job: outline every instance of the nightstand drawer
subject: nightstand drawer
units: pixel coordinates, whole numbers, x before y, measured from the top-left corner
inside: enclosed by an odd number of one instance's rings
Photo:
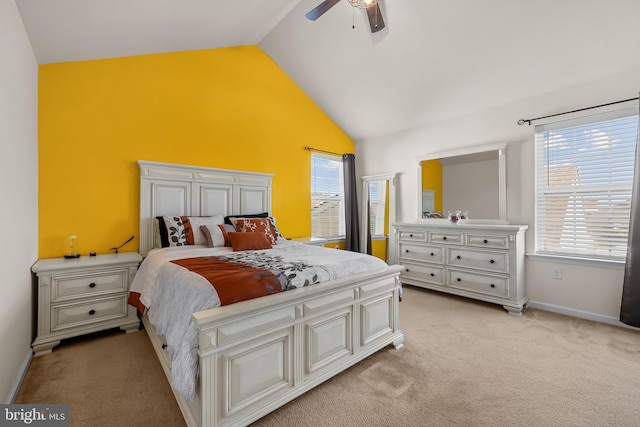
[[[127,302],[127,295],[125,294],[110,298],[103,298],[76,304],[69,304],[54,306],[51,307],[51,331],[53,331],[85,325],[115,319],[127,317],[128,313]]]
[[[85,274],[52,278],[52,289],[51,302],[57,302],[77,298],[84,298],[107,293],[123,292],[128,290],[128,274],[127,269],[117,270],[112,269],[101,273],[93,272]]]

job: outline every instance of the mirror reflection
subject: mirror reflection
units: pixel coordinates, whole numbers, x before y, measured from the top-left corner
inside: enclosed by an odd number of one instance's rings
[[[499,145],[484,146],[422,156],[419,163],[420,197],[420,218],[447,218],[449,214],[462,219],[481,220],[495,220],[506,221],[506,216],[504,174],[504,144]]]

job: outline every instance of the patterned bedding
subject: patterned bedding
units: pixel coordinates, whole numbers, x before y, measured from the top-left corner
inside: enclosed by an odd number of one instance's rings
[[[213,248],[198,246],[169,247],[150,251],[135,277],[131,286],[130,303],[146,310],[150,322],[155,326],[157,333],[165,337],[171,361],[172,375],[172,386],[187,400],[194,400],[198,368],[198,331],[191,317],[192,313],[272,293],[281,292],[353,275],[361,272],[385,269],[387,264],[375,257],[347,251],[341,251],[286,241],[281,241],[271,249],[234,252],[229,248]],[[238,275],[237,287],[233,285],[230,275]],[[218,268],[222,274],[218,280],[215,273]]]

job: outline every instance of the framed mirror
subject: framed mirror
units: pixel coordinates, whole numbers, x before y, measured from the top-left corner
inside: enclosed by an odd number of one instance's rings
[[[389,232],[391,226],[396,220],[396,174],[394,173],[364,176],[360,179],[362,179],[360,235],[360,251],[366,254],[368,242],[367,230],[371,230],[372,239],[383,239],[385,243],[384,254],[385,260],[389,263],[394,263],[393,251],[388,248],[394,248],[393,233]],[[372,242],[373,246],[374,256],[376,251],[375,242]]]
[[[506,172],[505,167],[506,143],[493,144],[463,148],[447,151],[442,151],[425,154],[416,158],[418,163],[418,219],[425,221],[447,218],[448,212],[468,212],[464,221],[473,222],[507,223],[506,202]]]

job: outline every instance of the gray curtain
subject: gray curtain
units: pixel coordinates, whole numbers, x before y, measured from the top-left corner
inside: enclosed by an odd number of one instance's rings
[[[631,326],[640,327],[640,205],[640,136],[636,146],[633,188],[631,200],[631,214],[629,228],[629,237],[625,268],[620,316],[620,321]],[[640,123],[639,121],[638,131],[640,135]]]
[[[357,187],[355,169],[355,154],[343,154],[344,189],[345,205],[345,231],[346,235],[345,244],[345,249],[350,251],[359,252],[359,221],[357,195],[356,191]]]

